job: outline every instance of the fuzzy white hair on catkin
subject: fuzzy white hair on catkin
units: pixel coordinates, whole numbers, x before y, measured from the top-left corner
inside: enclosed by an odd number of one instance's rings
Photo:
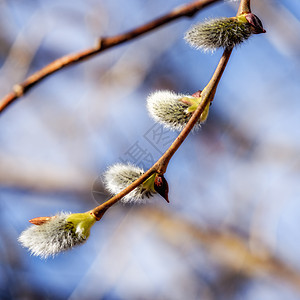
[[[33,225],[28,228],[22,232],[18,240],[22,245],[30,250],[31,254],[35,256],[39,256],[43,258],[53,257],[60,252],[65,251],[75,246],[83,243],[86,241],[86,237],[82,235],[82,232],[77,232],[75,227],[74,227],[73,223],[66,221],[70,213],[60,212],[52,218],[47,222],[41,225]]]
[[[144,170],[140,168],[129,163],[127,164],[118,163],[108,168],[108,170],[104,173],[103,177],[103,181],[106,188],[111,194],[116,195],[132,183],[137,179],[143,174],[144,174]],[[137,204],[137,203],[141,204],[146,202],[145,196],[147,191],[144,190],[141,184],[132,191],[123,197],[120,201],[125,204],[126,203],[133,203]]]
[[[174,92],[166,90],[161,90],[153,93],[148,96],[147,101],[147,108],[150,116],[157,122],[163,125],[167,128],[176,131],[181,131],[185,127],[191,116],[191,114],[187,113],[187,109],[189,105],[184,103],[179,100],[185,97],[186,98],[193,98],[192,96],[183,94],[178,94]],[[200,123],[198,122],[194,129],[200,126]]]
[[[184,39],[194,48],[202,50],[204,53],[209,51],[214,52],[218,48],[232,48],[240,44],[246,40],[251,36],[251,31],[249,23],[244,23],[240,22],[235,18],[218,18],[214,19],[207,19],[203,22],[192,26],[186,33]]]

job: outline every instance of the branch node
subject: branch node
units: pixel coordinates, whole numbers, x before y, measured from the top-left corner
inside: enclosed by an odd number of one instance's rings
[[[24,87],[22,85],[18,84],[17,84],[13,86],[13,90],[17,97],[19,97],[23,96],[24,92]]]

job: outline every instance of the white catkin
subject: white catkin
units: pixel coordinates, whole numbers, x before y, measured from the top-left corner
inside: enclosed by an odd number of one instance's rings
[[[162,124],[166,127],[172,130],[181,131],[185,126],[191,117],[192,113],[187,113],[186,111],[189,105],[182,102],[179,100],[185,97],[192,98],[190,95],[178,94],[171,91],[165,90],[160,90],[162,91],[157,91],[149,95],[147,99],[147,108],[150,116],[157,122]],[[200,119],[196,124],[195,128],[200,127]]]
[[[217,19],[211,19],[193,26],[187,31],[184,38],[194,48],[203,50],[205,52],[210,51],[214,51],[218,48],[232,48],[240,44],[246,40],[251,36],[251,25],[247,22],[241,22],[234,18],[219,18]]]
[[[87,238],[80,229],[76,229],[73,223],[67,221],[67,217],[71,214],[62,212],[53,217],[48,221],[41,225],[33,225],[29,227],[29,228],[22,232],[18,240],[22,245],[30,250],[32,255],[39,256],[43,258],[46,258],[50,256],[54,256],[58,253],[69,249],[77,245],[79,245],[85,242]]]
[[[107,190],[113,195],[117,194],[132,183],[137,179],[143,174],[144,174],[144,170],[131,164],[123,164],[119,163],[112,166],[104,173],[103,178],[104,184]],[[145,203],[146,201],[145,197],[149,198],[155,192],[147,190],[141,185],[139,186],[122,198],[120,202],[127,203]]]

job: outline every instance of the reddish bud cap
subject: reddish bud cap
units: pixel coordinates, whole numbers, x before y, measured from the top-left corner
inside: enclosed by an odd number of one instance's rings
[[[258,17],[252,13],[248,13],[245,17],[248,22],[252,25],[252,32],[255,34],[265,33],[266,31],[263,27],[262,23]]]
[[[154,184],[154,188],[157,193],[159,193],[169,204],[168,193],[169,189],[168,184],[166,180],[163,175],[161,175],[157,174],[155,178]]]

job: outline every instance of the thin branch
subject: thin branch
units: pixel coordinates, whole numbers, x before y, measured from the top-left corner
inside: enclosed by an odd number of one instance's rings
[[[181,145],[191,131],[201,115],[207,105],[213,100],[216,89],[220,79],[224,71],[231,54],[232,49],[225,49],[223,54],[215,71],[211,79],[207,85],[204,89],[201,94],[201,104],[197,108],[193,114],[191,118],[179,135],[172,144],[169,148],[164,154],[157,162],[158,167],[157,169],[158,173],[163,174],[166,172],[167,165],[172,157]]]
[[[244,13],[249,13],[251,12],[250,5],[250,0],[241,0],[241,2],[238,10],[237,15],[240,15]]]
[[[105,50],[129,41],[155,29],[172,21],[182,17],[191,17],[196,13],[205,7],[220,0],[200,0],[180,6],[174,9],[170,12],[161,17],[125,33],[110,37],[104,37],[99,39],[99,41],[95,47],[76,53],[66,55],[52,62],[32,75],[28,77],[25,81],[14,86],[13,90],[3,98],[0,100],[0,113],[17,99],[21,97],[39,82],[50,75],[66,67],[80,62],[104,51]]]
[[[201,102],[184,128],[165,153],[161,157],[152,167],[136,180],[131,184],[119,193],[104,203],[90,211],[97,217],[95,218],[100,219],[107,209],[116,203],[120,200],[126,195],[134,189],[141,184],[149,177],[154,173],[163,174],[165,173],[169,162],[172,157],[184,141],[195,125],[200,117],[205,108],[213,99],[217,86],[226,66],[232,51],[232,49],[225,49],[223,54],[215,71],[211,79],[203,91],[201,97],[202,98]]]
[[[106,210],[119,201],[125,196],[141,184],[154,173],[163,174],[165,173],[169,162],[172,157],[184,141],[193,128],[196,123],[207,105],[212,102],[219,82],[221,78],[226,67],[228,61],[232,52],[232,49],[225,49],[217,67],[211,79],[204,89],[201,94],[201,102],[184,128],[179,135],[168,149],[155,164],[136,180],[131,184],[124,189],[119,193],[114,196],[104,203],[96,207],[89,212],[95,216],[97,220],[101,219]],[[240,12],[244,13],[244,9],[250,11],[250,0],[241,0],[240,5],[238,9],[237,16]]]

